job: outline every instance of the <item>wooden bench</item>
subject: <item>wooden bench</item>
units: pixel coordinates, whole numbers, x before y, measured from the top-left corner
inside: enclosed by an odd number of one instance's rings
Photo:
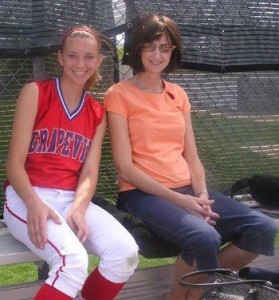
[[[36,293],[39,289],[43,281],[43,274],[48,275],[40,269],[44,266],[42,261],[23,244],[13,238],[6,227],[0,222],[0,266],[28,262],[33,262],[38,264],[38,272],[41,279],[35,282],[5,286],[0,286],[0,300],[22,300],[33,299]],[[149,299],[156,300],[162,299],[169,289],[171,280],[173,267],[171,264],[167,266],[157,267],[141,270],[137,270],[134,276],[132,276],[125,286],[121,293],[117,298],[118,300],[125,299],[140,299],[145,300]]]
[[[0,286],[0,300],[32,300],[39,289],[42,283],[47,276],[48,269],[46,264],[42,261],[26,247],[20,242],[14,239],[9,232],[2,221],[0,223],[0,266],[28,262],[35,262],[38,266],[38,281],[29,283],[19,284],[7,286]],[[135,273],[125,285],[123,289],[116,299],[119,300],[129,299],[142,300],[159,300],[164,299],[170,287],[173,269],[173,265],[168,265],[166,266],[156,267],[138,270]],[[260,256],[249,265],[260,267],[271,270],[279,270],[279,249],[276,249],[276,254],[272,257]],[[279,218],[276,218],[275,221],[279,228]]]
[[[39,257],[34,254],[24,245],[20,242],[14,239],[9,232],[2,222],[0,224],[0,266],[28,262],[34,262],[38,263],[38,274],[40,274],[43,263]],[[9,286],[4,286],[0,287],[0,300],[9,300],[30,299],[34,298],[34,296],[39,288],[40,288],[41,282],[35,282],[37,283],[24,284]],[[41,278],[41,275],[37,276]]]

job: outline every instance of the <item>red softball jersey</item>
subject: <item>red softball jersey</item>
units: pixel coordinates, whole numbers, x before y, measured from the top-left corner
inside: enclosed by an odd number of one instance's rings
[[[25,166],[32,185],[41,187],[62,189],[69,190],[75,190],[78,182],[79,175],[98,125],[101,123],[104,113],[104,108],[85,90],[75,111],[69,112],[61,90],[60,82],[59,78],[42,81],[35,81],[39,89],[39,93],[38,110],[34,125],[32,136]]]

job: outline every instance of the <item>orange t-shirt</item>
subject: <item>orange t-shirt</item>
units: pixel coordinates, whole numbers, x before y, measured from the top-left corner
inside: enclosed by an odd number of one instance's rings
[[[164,80],[165,87],[163,92],[159,94],[144,93],[133,85],[129,80],[124,80],[110,87],[104,98],[104,104],[107,111],[116,113],[127,118],[132,154],[132,158],[134,165],[159,182],[167,187],[172,188],[188,185],[191,183],[188,165],[183,155],[185,129],[184,114],[190,112],[191,107],[187,95],[183,89],[177,85]],[[119,190],[123,191],[136,188],[128,182],[119,179]]]

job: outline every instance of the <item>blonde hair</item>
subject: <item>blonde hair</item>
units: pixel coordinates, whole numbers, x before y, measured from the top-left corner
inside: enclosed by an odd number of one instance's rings
[[[91,27],[83,25],[75,25],[67,30],[62,37],[61,42],[61,46],[60,48],[61,52],[63,51],[65,44],[66,39],[69,37],[76,37],[76,36],[80,37],[84,37],[93,38],[97,40],[99,50],[101,50],[102,46],[102,42],[101,35]],[[96,69],[96,70],[93,75],[89,78],[85,84],[85,89],[88,90],[93,87],[96,83],[102,79],[99,69]]]

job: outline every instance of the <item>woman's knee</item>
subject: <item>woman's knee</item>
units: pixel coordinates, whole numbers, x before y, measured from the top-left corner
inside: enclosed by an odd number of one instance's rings
[[[238,247],[247,251],[267,255],[274,255],[274,247],[275,239],[277,232],[277,227],[275,223],[272,219],[267,216],[257,212],[255,212],[255,216],[253,222],[251,222],[242,228],[239,232],[239,238],[233,242],[238,246]]]
[[[207,224],[204,225],[206,226],[201,226],[201,227],[194,231],[189,235],[188,229],[187,231],[181,240],[182,240],[182,248],[186,247],[198,247],[202,249],[206,249],[208,248],[213,250],[215,249],[219,249],[219,248],[221,244],[221,237],[217,231],[211,226]]]
[[[195,260],[196,261],[198,269],[204,269],[217,268],[218,266],[217,255],[219,251],[222,240],[220,236],[216,230],[212,227],[207,226],[203,226],[201,230],[197,230],[196,232],[192,234],[192,238],[188,238],[188,240],[185,240],[184,246],[182,247],[182,251],[181,256],[186,263],[191,266]]]
[[[263,214],[260,214],[256,219],[253,226],[255,234],[256,235],[261,235],[267,239],[270,238],[268,239],[274,240],[278,229],[276,223],[269,217]]]

